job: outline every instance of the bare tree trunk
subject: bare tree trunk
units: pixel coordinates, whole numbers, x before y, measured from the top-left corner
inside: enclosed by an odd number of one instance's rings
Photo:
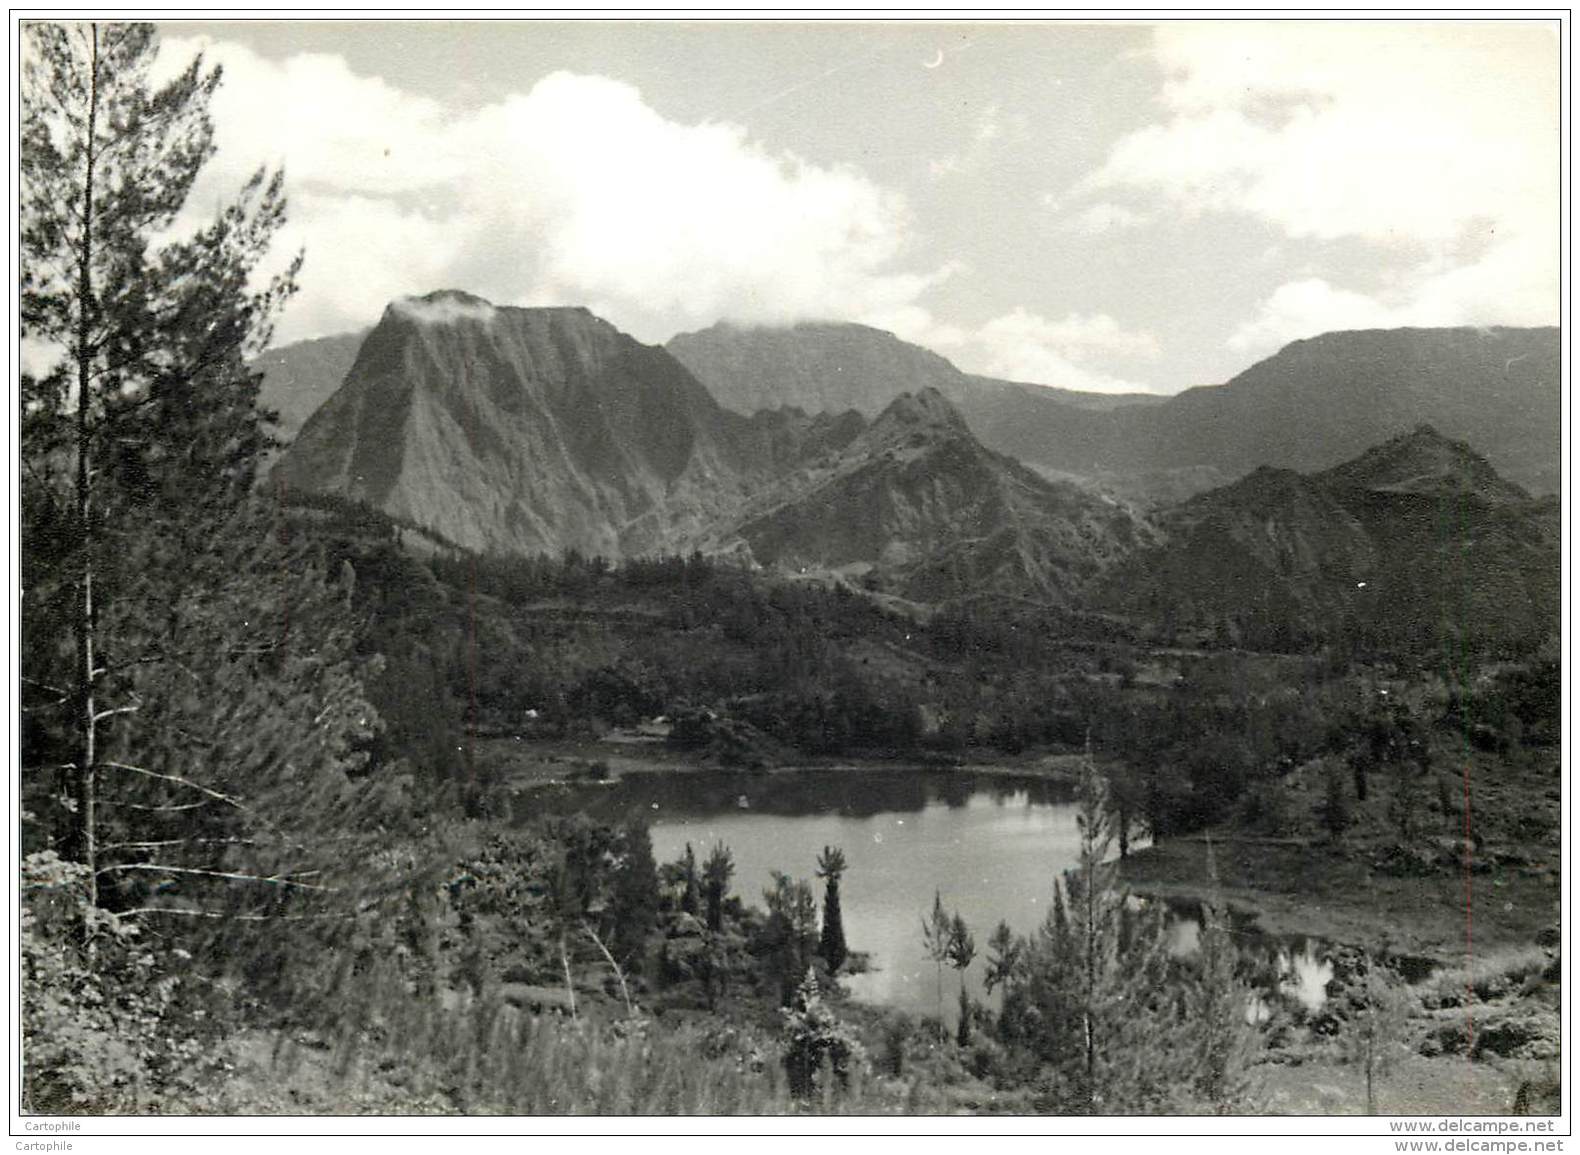
[[[90,24],[92,42],[82,215],[82,235],[78,252],[78,307],[74,351],[78,387],[76,433],[76,510],[81,558],[75,627],[76,647],[77,748],[76,753],[76,854],[88,871],[88,890],[84,924],[84,941],[92,951],[92,911],[98,904],[96,827],[96,743],[95,660],[91,480],[91,429],[90,425],[93,222],[94,150],[98,101],[98,28]]]
[[[576,1001],[568,959],[568,954],[563,930],[559,938],[559,943],[562,966],[573,1021],[577,1019],[577,1012]]]
[[[1093,1016],[1093,1006],[1096,990],[1096,938],[1095,915],[1095,866],[1088,866],[1085,879],[1084,896],[1086,909],[1085,928],[1085,1005],[1083,1009],[1085,1056],[1085,1079],[1084,1098],[1087,1114],[1095,1114],[1095,1034]]]
[[[1367,1115],[1376,1115],[1374,1088],[1374,1065],[1371,1050],[1371,1043],[1368,1039],[1366,1054],[1366,1081]]]
[[[633,1017],[635,1013],[630,997],[625,977],[619,965],[605,945],[590,925],[584,922],[583,926],[589,936],[608,962],[614,972],[620,986],[628,1017]]]
[[[945,1036],[946,1030],[943,1017],[942,974],[942,961],[938,959],[936,963],[937,979],[937,989],[936,1000],[937,1004],[938,1034],[941,1041]]]

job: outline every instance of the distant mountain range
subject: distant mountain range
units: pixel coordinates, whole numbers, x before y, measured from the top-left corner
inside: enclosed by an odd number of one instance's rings
[[[1538,639],[1556,627],[1560,540],[1557,499],[1537,499],[1496,469],[1495,446],[1517,478],[1557,473],[1557,341],[1554,330],[1424,330],[1336,334],[1295,344],[1224,385],[1165,400],[1101,401],[963,375],[942,358],[861,326],[805,326],[774,332],[717,328],[658,347],[643,345],[582,308],[499,308],[469,294],[447,291],[392,303],[365,339],[335,338],[280,350],[265,360],[264,401],[281,409],[284,429],[323,394],[274,470],[283,486],[354,498],[465,549],[510,556],[575,551],[615,558],[703,549],[790,571],[834,572],[923,603],[991,593],[1116,616],[1173,637],[1195,630],[1263,648],[1297,647],[1336,631]],[[1047,473],[1100,473],[1111,477],[1167,477],[1189,492],[1237,470],[1239,481],[1151,507]],[[726,398],[791,397],[808,405],[732,411],[677,355],[743,386],[712,384]],[[1037,470],[994,447],[984,429],[1010,440],[1047,430]],[[1476,435],[1458,440],[1420,418],[1433,413]],[[828,407],[849,395],[872,413]]]
[[[368,331],[362,331],[304,341],[268,350],[257,358],[252,366],[264,374],[259,396],[261,407],[278,415],[271,429],[277,438],[286,442],[292,441],[305,423],[342,383],[354,363]]]
[[[791,414],[754,421],[722,410],[702,386],[663,350],[643,345],[583,309],[511,309],[455,291],[392,303],[363,343],[342,384],[304,425],[277,469],[287,485],[354,498],[476,551],[524,554],[572,550],[614,557],[682,548],[788,458],[820,448],[819,428],[836,436],[838,423]]]
[[[814,413],[876,415],[900,395],[933,387],[958,408],[983,444],[1053,476],[1093,480],[1114,491],[1154,503],[1173,501],[1233,480],[1260,465],[1308,471],[1336,465],[1382,439],[1424,423],[1473,445],[1504,475],[1534,493],[1557,493],[1561,482],[1559,346],[1558,329],[1414,329],[1338,332],[1294,343],[1222,385],[1192,388],[1170,398],[1144,394],[1098,395],[964,374],[943,357],[882,331],[854,324],[812,323],[780,328],[752,328],[723,324],[673,338],[665,347],[728,410],[744,415],[788,406]],[[290,345],[263,355],[263,404],[280,411],[279,435],[289,441],[309,415],[341,385],[366,334],[352,334]]]
[[[803,323],[785,327],[746,327],[722,322],[702,331],[676,335],[665,347],[701,380],[724,406],[745,413],[786,404],[812,411],[853,408],[867,416],[875,416],[900,394],[933,388],[967,414],[990,411],[994,403],[1027,395],[1082,410],[1105,411],[1126,406],[1160,403],[1165,397],[1146,393],[1102,394],[1018,383],[964,373],[943,357],[882,330],[852,323]]]
[[[1348,459],[1383,438],[1428,422],[1448,436],[1468,440],[1503,473],[1534,492],[1557,492],[1561,480],[1558,329],[1416,329],[1340,332],[1294,343],[1220,386],[1194,387],[1168,399],[1135,393],[1109,397],[967,376],[943,358],[884,332],[856,325],[802,325],[777,330],[718,325],[672,339],[667,346],[725,406],[748,411],[765,398],[810,409],[849,405],[871,414],[901,393],[930,385],[956,404],[984,445],[1034,466],[1097,481],[1136,497],[1167,500],[1223,484],[1261,465],[1301,470],[1321,469]]]
[[[1142,523],[1126,506],[1073,485],[1048,482],[1018,463],[984,449],[942,395],[929,389],[894,400],[871,424],[858,413],[808,415],[795,407],[765,410],[748,417],[726,410],[665,349],[642,345],[584,310],[498,308],[467,294],[443,292],[392,304],[364,342],[340,387],[304,425],[276,469],[284,485],[353,498],[473,550],[504,554],[580,551],[615,558],[652,553],[747,549],[764,564],[876,572],[914,595],[942,596],[983,585],[1064,600],[1085,578],[1136,544]]]
[[[1169,637],[1191,629],[1258,648],[1295,649],[1321,638],[1348,633],[1407,648],[1425,643],[1538,642],[1558,630],[1561,533],[1559,501],[1552,497],[1536,499],[1503,478],[1469,446],[1422,425],[1332,469],[1307,475],[1263,466],[1236,482],[1174,506],[1158,515],[1159,544],[1133,553],[1093,591],[1092,605],[1157,625]]]

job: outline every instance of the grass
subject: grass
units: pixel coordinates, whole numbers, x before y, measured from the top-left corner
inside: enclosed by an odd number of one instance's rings
[[[1468,991],[1483,1003],[1509,995],[1522,993],[1531,985],[1540,981],[1551,960],[1548,952],[1539,946],[1499,948],[1481,957],[1473,957],[1469,964],[1446,968],[1438,971],[1424,985],[1423,996],[1435,996],[1440,1005],[1456,1003],[1464,999]]]
[[[792,1096],[781,1064],[779,1042],[772,1034],[737,1026],[533,1015],[496,1002],[481,1000],[457,1011],[407,1005],[336,1039],[256,1031],[233,1042],[233,1073],[222,1083],[161,1104],[162,1110],[206,1114],[576,1115],[635,1116],[940,1113],[992,1105],[962,1102],[951,1087],[931,1087],[923,1072],[903,1080],[859,1070],[843,1088],[824,1072],[817,1095],[803,1099]]]

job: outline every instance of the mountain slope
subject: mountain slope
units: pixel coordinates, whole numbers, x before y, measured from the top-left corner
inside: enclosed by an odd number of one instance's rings
[[[309,420],[280,464],[278,476],[288,484],[358,499],[475,550],[506,553],[581,551],[616,556],[665,548],[693,539],[710,516],[739,499],[742,486],[759,467],[728,434],[745,421],[724,413],[690,374],[660,349],[644,346],[582,309],[501,309],[463,293],[442,292],[392,304],[364,343],[344,384]]]
[[[1498,475],[1471,447],[1421,426],[1324,473],[1304,474],[1264,467],[1230,485],[1193,498],[1158,515],[1165,542],[1128,558],[1107,577],[1096,599],[1099,606],[1151,624],[1164,634],[1195,630],[1259,648],[1298,648],[1340,636],[1414,650],[1439,646],[1516,648],[1538,646],[1558,630],[1561,535],[1555,501],[1533,499]]]
[[[283,441],[290,442],[312,415],[344,381],[367,334],[365,330],[295,343],[266,351],[253,361],[252,367],[263,374],[259,398],[261,407],[278,412],[279,418],[273,432]]]
[[[1070,604],[1089,580],[1137,545],[1151,540],[1148,528],[1127,506],[1069,485],[1046,481],[1018,463],[984,448],[938,390],[925,389],[897,399],[835,457],[792,475],[753,501],[723,538],[739,537],[761,563],[794,568],[845,568],[862,571],[918,600],[933,601],[968,593],[998,592]]]
[[[1447,437],[1468,441],[1503,474],[1536,492],[1555,492],[1559,477],[1559,348],[1558,329],[1409,329],[1331,333],[1292,344],[1219,387],[1188,390],[1154,412],[1122,414],[1128,461],[1158,468],[1209,464],[1236,473],[1266,463],[1305,471],[1334,466],[1384,438],[1427,422]]]
[[[1048,430],[1058,428],[1073,444],[1092,439],[1086,429],[1108,430],[1108,414],[1120,409],[1160,404],[1164,397],[1144,393],[1101,394],[1007,381],[962,372],[947,359],[881,330],[849,323],[804,323],[782,328],[738,326],[722,322],[702,331],[677,335],[665,345],[728,408],[747,414],[759,408],[789,404],[811,411],[853,409],[872,418],[901,395],[934,388],[960,411],[975,434],[990,448],[1028,461],[1057,466],[1041,452]]]
[[[1428,422],[1448,436],[1468,440],[1507,477],[1535,492],[1557,492],[1560,478],[1559,342],[1557,329],[1413,329],[1337,332],[1294,343],[1221,385],[1189,389],[1168,400],[1133,394],[1113,398],[967,376],[943,358],[884,333],[857,325],[803,325],[774,330],[719,326],[674,338],[668,346],[726,406],[745,408],[762,403],[855,407],[870,414],[904,391],[931,386],[956,403],[984,445],[1059,473],[1101,479],[1120,491],[1153,498],[1198,492],[1264,465],[1307,471],[1336,465],[1383,438]]]

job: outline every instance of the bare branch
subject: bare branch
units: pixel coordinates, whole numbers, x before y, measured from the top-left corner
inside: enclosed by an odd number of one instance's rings
[[[207,839],[176,839],[111,843],[102,845],[99,850],[106,852],[117,850],[144,850],[183,845],[257,845],[256,840],[231,838],[211,838]]]
[[[63,702],[69,700],[72,696],[71,692],[62,688],[24,676],[19,679],[25,684],[59,695],[59,700]]]
[[[288,877],[279,875],[266,877],[234,872],[227,872],[152,863],[129,863],[106,866],[95,873],[102,874],[118,871],[140,871],[181,874],[220,878],[235,881],[249,881],[326,892],[335,892],[336,888],[296,881]]]
[[[585,931],[610,965],[618,981],[625,1004],[628,1017],[632,1017],[635,1013],[631,1000],[623,971],[611,953],[589,923],[584,920],[581,925]]]
[[[224,802],[248,813],[252,813],[251,809],[240,801],[230,796],[182,777],[153,771],[140,767],[114,761],[107,761],[101,764],[109,767],[139,774],[156,779],[172,782],[198,791],[218,801]]]
[[[304,921],[330,919],[348,919],[356,916],[349,913],[334,914],[330,913],[302,915],[275,915],[231,913],[176,907],[132,908],[117,915],[123,918],[148,914],[172,915],[241,921],[273,922],[278,921]]]
[[[183,777],[152,771],[148,769],[114,761],[107,761],[101,764],[109,767],[135,773],[159,780],[167,781],[196,790],[213,800],[223,802],[257,819],[274,832],[284,836],[284,832],[274,823],[238,799]],[[200,802],[183,806],[153,807],[123,802],[118,804],[144,810],[161,810],[170,811],[193,809],[206,803]],[[299,842],[291,841],[289,845],[298,850],[307,849]]]
[[[141,811],[167,813],[192,810],[209,804],[209,800],[203,800],[195,803],[164,806],[153,806],[110,798],[101,798],[99,803],[120,806]]]

